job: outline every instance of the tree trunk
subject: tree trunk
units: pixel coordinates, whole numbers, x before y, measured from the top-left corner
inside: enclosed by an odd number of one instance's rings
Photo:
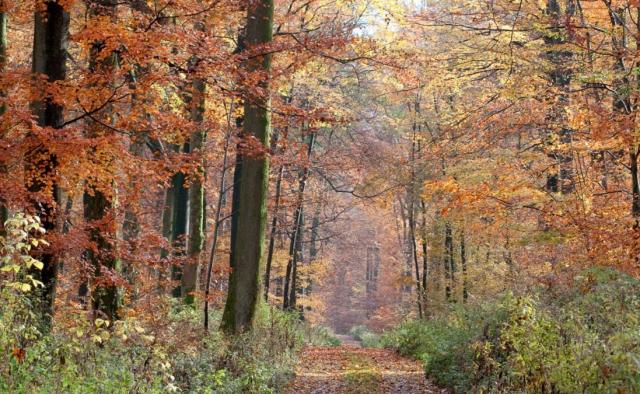
[[[272,262],[275,248],[275,239],[277,231],[278,217],[280,206],[282,180],[285,166],[281,165],[278,171],[276,182],[274,208],[269,239],[268,253],[267,255],[264,282],[264,298],[266,302],[268,299],[270,284]]]
[[[444,262],[445,284],[445,297],[447,301],[451,300],[452,293],[453,271],[452,273],[453,263],[453,247],[452,232],[450,224],[447,222],[445,225],[445,244],[444,248],[445,256]]]
[[[419,260],[417,252],[416,226],[415,221],[415,210],[414,203],[412,202],[409,208],[410,209],[409,216],[410,231],[411,253],[413,257],[413,261],[415,272],[416,294],[417,297],[418,315],[421,320],[423,317],[423,308],[422,303],[423,293],[421,281],[420,268]],[[413,196],[412,197],[411,196],[413,202]]]
[[[417,193],[416,186],[417,181],[416,168],[417,142],[419,104],[418,97],[414,105],[415,113],[412,128],[412,140],[410,156],[411,171],[410,176],[410,189],[408,193],[408,209],[409,231],[410,253],[414,267],[415,272],[416,294],[416,299],[418,310],[418,318],[423,319],[423,304],[422,306],[423,293],[421,281],[419,258],[417,252],[416,219],[416,206],[415,202]]]
[[[615,56],[614,72],[619,75],[616,81],[613,106],[614,112],[626,115],[632,114],[636,110],[635,106],[630,97],[630,93],[634,90],[629,79],[629,72],[625,64],[624,55],[627,49],[627,29],[625,28],[626,18],[626,9],[623,7],[614,8],[613,4],[609,4],[609,15],[612,28],[611,41],[612,39],[612,51]],[[632,257],[635,262],[640,261],[640,254],[637,246],[637,242],[640,237],[640,189],[638,177],[638,156],[639,148],[635,139],[629,147],[629,169],[631,180],[632,197],[631,202],[631,213],[633,221],[632,229],[633,229],[634,246],[631,251]],[[640,26],[640,21],[635,22]],[[640,42],[638,37],[636,43]],[[640,10],[637,15],[640,16]]]
[[[181,171],[173,175],[171,188],[174,194],[173,203],[174,203],[171,229],[172,240],[171,244],[174,256],[181,258],[185,256],[185,247],[187,231],[188,219],[189,190],[185,186],[185,174]],[[172,281],[182,281],[183,266],[172,260],[171,271],[171,277]],[[172,295],[177,298],[182,297],[182,286],[178,285],[173,288]],[[189,152],[189,145],[185,143],[184,148],[185,153]]]
[[[463,281],[463,303],[466,303],[468,299],[468,285],[467,264],[465,244],[465,235],[463,230],[460,235],[460,246],[461,262]]]
[[[224,148],[222,168],[219,189],[218,199],[216,207],[213,237],[210,255],[207,269],[204,300],[204,328],[206,332],[209,327],[209,298],[212,278],[213,266],[215,262],[218,239],[223,221],[221,221],[221,213],[226,201],[226,180],[228,157],[228,151],[230,146],[232,133],[231,129],[230,118],[234,108],[233,100],[229,110],[228,121],[228,127]]]
[[[421,240],[423,257],[422,278],[422,297],[423,313],[427,314],[427,289],[429,273],[428,251],[427,234],[427,221],[426,206],[425,202],[421,197],[422,228],[421,235],[422,240]]]
[[[173,239],[173,235],[172,233],[173,229],[172,225],[174,214],[175,202],[174,202],[176,195],[172,186],[169,186],[165,191],[162,215],[162,235],[166,240],[168,245],[171,245]],[[170,249],[163,247],[160,251],[160,257],[162,260],[167,259],[170,255]],[[166,273],[162,268],[161,270],[160,279],[163,279]]]
[[[116,240],[117,233],[113,203],[116,191],[113,185],[113,180],[97,178],[95,184],[87,184],[83,197],[84,215],[85,221],[89,227],[89,238],[94,246],[85,252],[86,257],[94,268],[96,281],[96,287],[92,295],[92,305],[94,313],[100,314],[110,320],[116,319],[120,303],[120,297],[118,288],[111,278],[120,270],[120,263],[117,257],[112,243]],[[112,75],[118,63],[117,54],[111,53],[100,62],[105,44],[102,40],[93,41],[90,52],[89,69],[93,74],[98,72],[106,76]],[[113,0],[97,0],[88,3],[90,18],[103,17],[115,19],[116,6]],[[110,130],[105,131],[101,125],[96,122],[88,122],[87,138],[97,138],[107,134],[112,134]],[[98,116],[107,124],[112,122],[113,113],[109,105]],[[108,168],[114,166],[114,158],[109,158],[106,162],[95,163]],[[93,147],[92,156],[103,156],[95,154],[101,148]],[[111,81],[103,81],[106,87],[111,85]],[[108,169],[107,173],[114,172]]]
[[[267,153],[247,155],[243,157],[243,152],[237,152],[241,158],[241,173],[236,167],[238,184],[234,186],[234,201],[237,208],[237,219],[231,233],[234,240],[232,247],[232,271],[229,278],[229,289],[221,327],[226,333],[238,333],[251,329],[260,295],[260,265],[263,255],[263,245],[266,222],[266,205],[268,190],[269,158]],[[245,138],[253,137],[267,149],[269,144],[270,124],[269,76],[271,65],[271,54],[252,57],[243,64],[249,72],[262,72],[260,85],[266,93],[262,95],[252,94],[245,98],[244,109],[243,134]],[[273,0],[258,0],[249,3],[246,22],[246,43],[248,48],[270,43],[273,35]]]
[[[315,142],[316,134],[315,132],[310,135],[307,150],[307,161],[301,173],[299,181],[299,186],[295,211],[294,216],[294,225],[292,231],[290,242],[289,259],[287,267],[287,276],[285,280],[283,309],[290,310],[296,307],[297,266],[298,258],[298,251],[301,247],[301,242],[303,227],[304,198],[305,190],[310,170],[310,162]]]
[[[319,245],[318,238],[320,227],[320,217],[322,205],[322,201],[318,201],[312,220],[311,224],[310,235],[310,240],[309,257],[311,262],[318,256],[319,250]]]
[[[134,256],[138,238],[141,230],[137,207],[135,205],[140,200],[134,200],[130,195],[125,199],[126,203],[124,209],[123,238],[129,249],[128,252],[130,256]],[[122,269],[123,275],[127,280],[132,289],[131,299],[135,302],[139,296],[140,285],[137,280],[135,267],[132,261],[122,261]],[[140,133],[130,137],[129,144],[129,153],[138,159],[143,157],[145,150],[144,133]],[[137,87],[137,71],[140,67],[135,67],[135,69],[130,71],[127,76],[130,90],[135,92]],[[136,190],[131,194],[138,198],[142,193],[139,183],[133,182],[129,182],[129,192]],[[133,110],[142,103],[139,96],[133,92],[131,99],[131,105]],[[153,276],[157,275],[157,270],[148,266],[149,273]],[[142,113],[146,115],[146,111],[142,110]]]
[[[7,55],[7,29],[8,19],[7,17],[5,0],[0,0],[0,74],[6,73]],[[0,235],[4,234],[4,224],[8,218],[8,208],[6,202],[0,195]],[[4,103],[0,103],[0,117],[4,114],[6,110]],[[6,165],[0,160],[0,172],[6,173]],[[0,91],[0,98],[4,99],[6,95],[4,91]]]
[[[398,196],[398,200],[400,219],[402,223],[402,230],[401,239],[400,239],[402,251],[404,258],[403,282],[402,295],[410,295],[412,288],[409,281],[412,279],[412,259],[409,233],[407,222],[408,222],[406,205],[400,196]]]
[[[291,310],[295,310],[297,306],[298,280],[298,262],[302,261],[303,257],[303,252],[302,243],[304,224],[304,206],[300,206],[300,221],[297,230],[297,234],[295,242],[295,247],[293,253],[290,257],[291,259],[292,269],[290,283],[289,300],[287,309]]]
[[[316,257],[318,256],[319,250],[319,245],[318,239],[320,223],[320,217],[322,205],[322,201],[318,201],[316,208],[314,212],[311,224],[310,235],[309,260],[311,262],[315,261]],[[306,295],[309,296],[313,289],[313,278],[308,278],[308,284],[306,288]]]
[[[204,232],[205,214],[204,210],[205,206],[204,201],[205,194],[204,183],[204,166],[200,165],[198,169],[198,174],[191,183],[189,190],[189,220],[188,261],[183,267],[182,280],[182,296],[187,304],[193,304],[194,300],[194,293],[198,287],[198,278],[201,255],[204,244]],[[193,83],[193,90],[191,98],[191,120],[200,125],[204,121],[205,99],[205,91],[206,87],[203,80],[197,79]],[[198,130],[191,136],[191,150],[199,155],[203,154],[202,150],[204,146],[205,134],[203,130]],[[200,161],[203,165],[203,159],[201,156]]]
[[[65,80],[66,76],[66,64],[70,16],[58,2],[45,1],[43,12],[37,10],[34,17],[33,73],[45,74],[48,83]],[[56,227],[57,222],[56,213],[56,206],[58,202],[58,189],[56,176],[57,160],[56,156],[43,145],[25,158],[27,188],[32,195],[35,213],[40,216],[44,228],[48,231],[53,231]],[[55,254],[50,250],[44,250],[39,258],[44,264],[43,268],[37,275],[43,283],[41,308],[45,323],[50,326],[55,296],[56,270]],[[39,127],[60,128],[63,123],[63,106],[46,95],[43,90],[41,100],[33,103],[33,109],[38,121]]]

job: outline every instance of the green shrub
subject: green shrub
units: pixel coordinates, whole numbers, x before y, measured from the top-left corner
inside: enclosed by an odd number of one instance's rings
[[[381,342],[384,347],[393,348],[401,354],[419,359],[424,362],[426,372],[437,384],[465,392],[471,387],[473,378],[474,352],[470,345],[476,340],[495,331],[504,314],[494,305],[489,304],[474,308],[466,308],[459,306],[453,306],[449,313],[442,315],[430,320],[419,320],[406,322],[396,329],[383,334]]]
[[[348,334],[355,339],[359,341],[362,341],[362,335],[366,332],[368,332],[368,328],[366,326],[362,325],[356,325],[358,326],[354,326],[350,329]]]
[[[335,334],[330,328],[323,326],[309,326],[306,333],[307,342],[314,346],[333,347],[340,346],[341,342],[335,335]]]
[[[366,348],[378,348],[382,347],[380,335],[377,334],[373,332],[368,331],[361,334],[361,345]]]
[[[349,334],[355,339],[361,342],[361,345],[366,348],[377,348],[382,347],[380,340],[380,335],[369,330],[369,328],[363,325],[353,326],[349,331]]]
[[[426,321],[410,321],[383,335],[382,344],[400,352],[423,360],[426,373],[438,384],[452,388],[457,392],[600,393],[640,393],[640,387],[640,282],[616,271],[605,269],[592,269],[577,277],[573,286],[553,296],[542,292],[524,297],[517,297],[507,294],[494,302],[470,306],[454,306],[448,313]]]
[[[32,340],[23,348],[9,329],[0,330],[0,392],[23,393],[117,393],[143,392],[148,393],[183,392],[214,393],[278,393],[291,376],[295,353],[304,339],[301,324],[297,316],[266,308],[260,314],[254,330],[238,337],[226,338],[217,330],[213,330],[202,338],[187,344],[180,343],[180,337],[161,342],[136,322],[127,320],[116,322],[117,326],[104,330],[104,321],[92,326],[79,321],[78,327],[68,332],[48,334]],[[170,331],[177,333],[184,328],[201,333],[197,313],[189,308],[184,310],[175,309],[167,318],[167,325],[176,326]],[[7,305],[16,304],[3,302],[0,306],[0,328],[16,324]],[[24,358],[14,355],[15,348],[24,350]],[[7,295],[3,295],[2,302],[10,299]],[[219,319],[212,322],[214,328],[219,323]]]

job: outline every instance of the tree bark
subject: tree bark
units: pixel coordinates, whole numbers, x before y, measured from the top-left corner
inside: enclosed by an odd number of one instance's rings
[[[117,234],[113,202],[116,192],[111,179],[102,179],[96,178],[94,184],[87,184],[83,195],[84,217],[85,221],[89,227],[89,238],[94,245],[85,252],[86,257],[94,268],[94,273],[96,280],[95,289],[92,295],[92,305],[94,313],[100,314],[110,320],[116,319],[120,303],[119,289],[113,280],[114,274],[120,270],[120,263],[112,242],[116,240]],[[99,72],[106,76],[112,75],[118,63],[118,59],[115,53],[110,54],[100,61],[101,53],[105,46],[105,41],[97,40],[92,43],[90,54],[89,69],[92,73]],[[95,0],[88,3],[90,18],[105,17],[116,19],[116,3],[112,0]],[[96,122],[88,122],[87,138],[96,138],[106,134],[111,134],[111,131],[104,131],[102,126]],[[108,105],[98,116],[107,124],[112,122],[112,108]],[[114,158],[109,158],[106,163],[97,163],[102,166],[109,167],[114,166]],[[103,81],[105,87],[110,86],[112,81]],[[92,157],[100,147],[93,147]],[[82,290],[86,290],[85,286],[81,286]]]
[[[185,174],[181,171],[173,175],[171,188],[174,194],[173,201],[174,205],[172,210],[173,216],[171,222],[172,249],[176,257],[181,258],[185,256],[186,248],[186,241],[189,207],[189,191],[185,186]],[[183,266],[172,261],[171,272],[171,277],[172,281],[182,281]],[[172,291],[172,295],[177,298],[182,297],[182,285],[176,285]],[[184,144],[184,153],[190,152],[189,144]]]
[[[412,140],[410,156],[410,160],[411,170],[410,189],[408,193],[408,205],[409,235],[410,249],[409,253],[411,254],[415,272],[416,294],[416,299],[418,310],[418,318],[423,319],[423,304],[422,306],[423,292],[420,271],[420,267],[417,249],[416,220],[416,206],[415,202],[417,197],[418,191],[416,185],[418,183],[416,171],[416,160],[418,151],[417,146],[418,118],[420,105],[417,96],[414,105],[414,118],[412,128]]]
[[[465,237],[464,230],[460,234],[460,243],[461,265],[462,269],[463,289],[463,303],[467,302],[469,294],[468,293],[468,280],[466,250]]]
[[[271,54],[265,54],[248,59],[244,65],[248,71],[262,73],[260,77],[264,94],[246,94],[244,106],[243,135],[246,138],[252,137],[264,147],[266,151],[256,154],[243,156],[243,152],[237,152],[241,158],[241,173],[236,167],[238,184],[234,186],[234,201],[237,208],[237,220],[232,223],[232,235],[234,239],[232,245],[232,271],[229,278],[229,288],[221,328],[228,333],[238,333],[251,329],[260,295],[260,266],[263,255],[263,244],[266,225],[266,205],[268,190],[269,158],[266,152],[269,146],[270,122],[269,77],[271,66]],[[273,34],[273,0],[257,0],[249,2],[246,23],[246,43],[248,48],[271,43]]]
[[[276,185],[274,206],[274,210],[272,219],[266,263],[264,281],[264,298],[267,302],[270,288],[271,272],[272,263],[275,247],[275,239],[277,231],[278,217],[280,209],[280,205],[282,181],[285,166],[281,165],[279,169],[276,181]]]
[[[182,296],[187,304],[191,305],[194,301],[194,293],[198,287],[198,278],[201,255],[204,244],[204,232],[205,214],[204,210],[205,206],[204,202],[205,192],[203,180],[205,176],[204,171],[203,158],[200,156],[199,160],[201,164],[198,168],[198,175],[192,181],[188,191],[189,197],[189,239],[187,244],[188,248],[187,252],[188,262],[183,266],[182,281]],[[192,82],[192,90],[190,116],[191,120],[198,124],[202,123],[204,119],[205,101],[205,91],[206,87],[203,80],[197,79]],[[192,135],[190,143],[191,150],[199,155],[203,155],[203,150],[205,139],[205,134],[203,130],[198,130]]]
[[[6,72],[7,58],[7,33],[8,17],[6,11],[6,7],[5,0],[0,0],[0,74],[4,74]],[[4,234],[4,224],[8,218],[8,209],[6,201],[0,196],[0,235]],[[3,101],[0,105],[0,116],[4,115],[6,108]],[[0,163],[0,172],[6,173],[6,167],[1,160]],[[4,91],[0,91],[0,98],[3,99],[7,96]]]
[[[426,314],[427,312],[427,289],[429,273],[428,249],[427,234],[427,221],[426,206],[425,202],[421,197],[422,228],[421,235],[422,252],[423,254],[422,258],[423,262],[422,273],[422,301],[423,313]]]
[[[220,179],[218,199],[216,207],[213,237],[210,255],[207,270],[205,286],[204,305],[204,328],[206,332],[209,327],[209,298],[212,278],[213,266],[215,262],[218,240],[222,224],[221,217],[222,210],[225,204],[226,188],[226,181],[228,157],[228,153],[231,141],[232,132],[231,130],[230,117],[233,111],[233,100],[229,110],[228,121],[228,127],[224,148],[222,168]]]
[[[67,70],[66,66],[70,16],[68,12],[57,2],[49,1],[40,2],[44,7],[43,11],[37,10],[34,17],[34,39],[32,68],[34,73],[45,75],[48,83],[65,80]],[[40,141],[36,141],[39,146],[36,150],[25,158],[27,188],[32,195],[32,201],[35,213],[40,216],[44,228],[48,231],[53,231],[57,225],[56,208],[58,203],[57,168],[57,157],[44,145],[40,145]],[[44,264],[43,268],[37,275],[43,283],[41,302],[41,309],[45,323],[50,326],[55,296],[56,272],[55,254],[50,250],[44,250],[39,258]],[[32,107],[38,121],[39,126],[46,128],[60,128],[64,120],[63,115],[64,109],[61,104],[46,95],[43,90],[40,100],[33,103]]]
[[[558,0],[548,0],[546,10],[547,14],[552,18],[551,34],[544,37],[545,44],[551,48],[546,52],[546,56],[553,67],[548,75],[551,84],[559,90],[558,103],[552,107],[549,115],[551,121],[562,125],[559,131],[551,131],[548,136],[552,145],[571,142],[573,131],[567,127],[567,121],[566,108],[569,104],[568,90],[572,77],[572,71],[568,65],[572,57],[571,52],[563,48],[567,41],[563,30],[565,22],[563,16],[570,17],[575,13],[575,7],[572,0],[567,0],[564,9],[564,16]],[[557,172],[547,175],[547,191],[556,192],[567,194],[574,190],[573,169],[573,157],[551,147],[549,155],[557,164]]]
[[[290,241],[289,259],[287,267],[287,276],[285,279],[283,309],[288,310],[295,309],[297,300],[296,294],[297,288],[297,266],[299,251],[301,247],[301,243],[303,227],[304,197],[306,186],[310,171],[310,162],[317,133],[313,132],[310,136],[307,148],[307,161],[301,173],[299,181],[299,186],[295,211],[294,216],[294,224]]]
[[[452,295],[453,271],[453,249],[452,230],[450,225],[447,221],[445,224],[445,258],[444,270],[445,274],[445,298],[447,301],[451,301]]]

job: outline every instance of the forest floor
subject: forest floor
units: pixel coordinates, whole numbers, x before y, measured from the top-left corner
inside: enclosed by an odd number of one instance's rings
[[[339,336],[342,342],[341,346],[335,347],[308,347],[302,350],[295,371],[295,377],[287,388],[286,393],[291,394],[305,393],[312,394],[344,393],[355,394],[380,394],[395,393],[399,394],[438,393],[446,393],[446,391],[436,388],[426,380],[423,369],[419,361],[401,357],[392,351],[384,349],[367,349],[361,348],[359,343],[350,337],[344,336]]]

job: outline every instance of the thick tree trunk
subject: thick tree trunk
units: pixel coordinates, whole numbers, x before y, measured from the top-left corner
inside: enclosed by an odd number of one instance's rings
[[[174,194],[173,202],[174,206],[172,210],[173,214],[171,229],[172,240],[171,244],[174,254],[178,258],[183,258],[186,253],[186,241],[188,218],[189,191],[185,186],[185,173],[179,172],[172,177],[172,184],[171,188]],[[182,281],[183,266],[172,260],[171,273],[171,277],[172,281]],[[172,291],[172,295],[177,298],[182,297],[182,285],[176,285]],[[190,151],[188,144],[185,144],[184,148],[185,154]]]
[[[68,12],[57,2],[45,1],[44,10],[35,12],[33,59],[33,72],[46,75],[48,83],[65,80],[66,76],[67,51],[70,19]],[[58,202],[58,190],[56,177],[57,157],[44,146],[37,147],[36,151],[25,158],[26,164],[26,176],[27,188],[32,194],[35,211],[40,217],[44,228],[49,231],[53,231],[56,227],[57,222],[56,213],[56,206]],[[45,250],[39,257],[45,267],[37,274],[44,285],[42,292],[42,310],[46,324],[50,324],[55,297],[56,267],[55,255],[51,250]],[[63,123],[63,106],[43,92],[41,100],[33,103],[33,110],[41,127],[60,128]]]
[[[266,204],[268,191],[269,159],[266,150],[269,144],[270,124],[269,76],[271,65],[271,54],[254,57],[246,61],[245,66],[249,72],[263,72],[261,85],[266,95],[246,94],[244,108],[243,133],[245,138],[253,137],[265,147],[265,153],[243,156],[243,152],[237,152],[241,158],[241,172],[236,168],[238,185],[234,187],[234,201],[237,208],[237,219],[232,230],[232,270],[229,280],[229,289],[222,322],[222,329],[228,333],[239,333],[251,328],[260,296],[260,266],[263,255],[263,244],[266,225]],[[248,48],[270,43],[273,35],[273,0],[258,0],[249,2],[247,13],[246,32],[246,43]]]
[[[548,137],[552,145],[557,144],[556,140],[563,144],[571,142],[573,131],[566,126],[567,122],[566,108],[569,104],[568,90],[572,77],[571,67],[568,66],[573,54],[564,47],[566,43],[566,33],[562,31],[566,22],[564,17],[571,17],[576,10],[572,0],[567,0],[563,11],[558,0],[548,0],[546,9],[547,13],[552,19],[551,34],[544,36],[545,44],[551,48],[546,53],[546,57],[553,66],[548,75],[550,83],[559,90],[557,105],[553,106],[548,116],[552,122],[562,125],[560,130],[550,130]],[[573,168],[573,157],[562,152],[552,146],[548,155],[552,159],[557,162],[557,172],[547,175],[547,190],[551,192],[559,192],[566,194],[574,191]]]

